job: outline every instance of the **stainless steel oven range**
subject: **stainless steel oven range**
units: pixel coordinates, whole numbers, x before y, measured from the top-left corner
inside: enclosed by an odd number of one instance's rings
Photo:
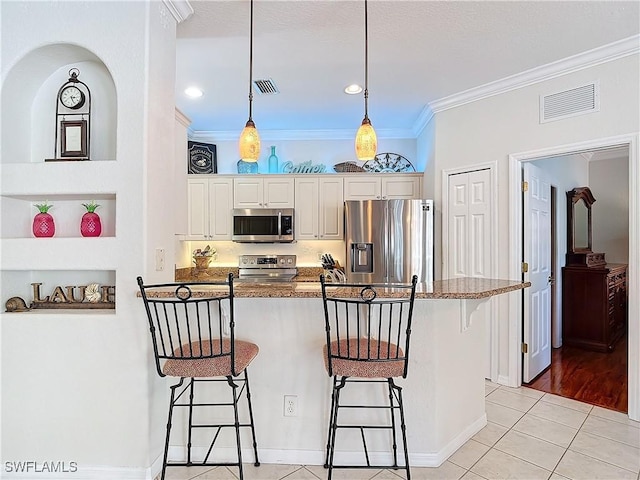
[[[250,282],[290,282],[297,274],[296,259],[296,255],[241,255],[239,258],[239,280]]]

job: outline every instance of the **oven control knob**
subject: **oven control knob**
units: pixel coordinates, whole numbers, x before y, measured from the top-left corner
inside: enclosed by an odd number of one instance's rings
[[[281,264],[284,264],[285,263],[285,259],[283,258],[281,258],[280,261]]]
[[[243,257],[241,260],[242,264],[247,264],[247,259]]]

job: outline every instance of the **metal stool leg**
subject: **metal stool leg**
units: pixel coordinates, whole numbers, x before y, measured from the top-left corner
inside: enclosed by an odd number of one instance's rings
[[[255,431],[253,414],[249,384],[248,373],[246,368],[244,372],[246,391],[246,396],[248,404],[249,413],[251,430],[252,434],[253,444],[255,459],[254,466],[260,466],[257,448],[257,443]]]
[[[192,446],[192,440],[193,418],[194,392],[194,388],[195,378],[190,378],[189,397],[188,429],[187,450],[187,464],[190,465],[192,464],[191,456]]]
[[[335,389],[337,380],[335,376],[331,378],[333,383],[331,398],[331,405],[330,409],[328,429],[327,438],[326,452],[325,457],[324,468],[328,468],[329,464],[329,455],[331,442],[332,424],[334,414],[335,404]]]
[[[389,379],[391,385],[397,392],[397,397],[399,406],[401,425],[400,425],[402,434],[404,454],[405,458],[405,465],[407,480],[411,480],[410,470],[408,450],[406,432],[406,427],[405,422],[403,402],[402,395],[402,388],[398,386],[394,383],[393,379]]]
[[[181,378],[179,382],[175,385],[170,387],[171,389],[171,393],[169,409],[166,430],[166,436],[164,452],[163,459],[163,463],[161,475],[161,480],[165,479],[166,470],[168,458],[168,450],[170,438],[170,433],[172,425],[172,417],[174,404],[176,400],[175,395],[175,390],[183,384],[184,378]]]
[[[338,385],[337,380],[334,383],[334,388],[335,402],[332,414],[330,428],[330,432],[331,436],[329,453],[328,470],[328,480],[332,480],[333,462],[335,450],[335,443],[337,426],[340,392],[346,383],[346,377],[342,377]]]
[[[392,440],[393,462],[394,467],[398,467],[397,458],[397,449],[396,430],[395,413],[394,398],[393,385],[393,381],[390,377],[388,380],[389,408],[391,421]]]
[[[238,385],[234,384],[233,377],[229,376],[227,378],[227,383],[231,386],[232,390],[233,399],[234,419],[234,424],[236,436],[237,452],[238,459],[239,477],[240,480],[244,479],[243,475],[242,458],[241,450],[240,431],[240,425],[238,411],[238,398],[237,391]]]

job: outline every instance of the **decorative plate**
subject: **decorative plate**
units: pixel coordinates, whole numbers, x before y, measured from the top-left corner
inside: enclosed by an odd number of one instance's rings
[[[377,172],[386,173],[416,171],[415,168],[407,158],[399,154],[393,153],[379,153],[375,158],[364,163],[363,167],[366,172]]]

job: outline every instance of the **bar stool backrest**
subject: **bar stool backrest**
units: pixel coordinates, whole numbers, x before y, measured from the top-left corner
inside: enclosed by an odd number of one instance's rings
[[[171,283],[145,285],[141,277],[136,277],[147,313],[158,374],[163,377],[162,363],[166,360],[197,360],[230,357],[232,375],[238,374],[235,370],[234,339],[234,310],[233,275],[229,274],[227,280],[219,282]],[[158,292],[166,292],[166,296],[159,296]],[[153,294],[146,295],[149,290],[154,290]]]
[[[364,362],[402,362],[402,377],[406,378],[407,373],[412,320],[417,280],[417,276],[413,276],[411,284],[382,284],[326,283],[324,275],[320,275],[325,318],[327,366],[329,376],[334,376],[333,365],[335,361]]]

